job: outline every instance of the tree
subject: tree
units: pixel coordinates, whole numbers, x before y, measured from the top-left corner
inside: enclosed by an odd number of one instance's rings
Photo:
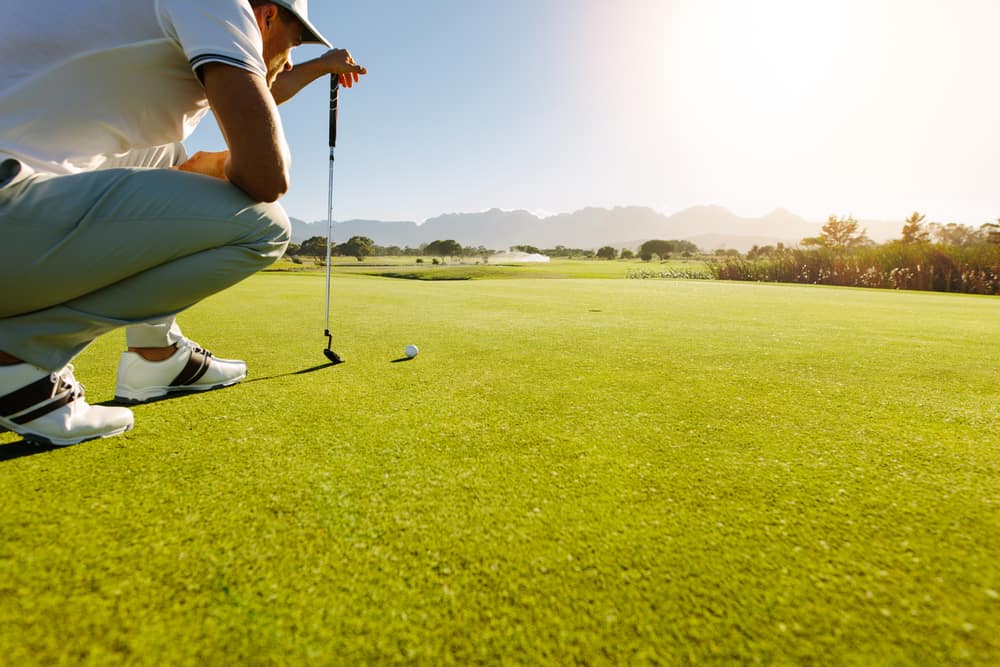
[[[375,245],[373,240],[367,237],[361,236],[354,236],[343,244],[337,246],[338,254],[346,256],[354,256],[359,261],[363,261],[364,257],[372,255]]]
[[[480,256],[483,263],[488,265],[490,256],[491,256],[497,252],[484,246],[481,245],[476,247],[474,253]]]
[[[575,257],[592,258],[596,256],[596,252],[590,249],[576,248],[570,248],[562,245],[558,245],[554,248],[540,249],[538,253],[552,258],[561,257],[566,257],[571,258]],[[533,246],[518,246],[525,247],[533,248]]]
[[[436,240],[428,244],[425,248],[426,254],[444,257],[448,256],[455,257],[461,257],[463,253],[462,246],[454,240]]]
[[[598,258],[612,260],[617,259],[618,253],[616,249],[610,246],[604,246],[597,251],[596,255]]]
[[[529,254],[536,254],[540,255],[543,254],[541,250],[536,247],[529,245],[517,245],[510,248],[511,252],[521,252]]]
[[[901,243],[908,244],[923,243],[929,241],[929,232],[922,226],[926,216],[922,215],[917,212],[913,212],[910,217],[906,219],[905,223],[902,229],[902,234]]]
[[[683,240],[672,240],[671,243],[673,247],[673,252],[682,254],[689,256],[700,252],[698,247],[694,242]]]
[[[314,236],[303,242],[299,247],[299,254],[312,257],[325,257],[327,250],[327,241],[326,237],[320,236]]]
[[[652,260],[653,256],[657,256],[664,260],[669,258],[670,254],[675,249],[675,242],[663,240],[649,240],[642,244],[639,249],[639,256],[644,261],[648,261]]]
[[[635,253],[629,249],[622,249],[620,256],[621,259],[632,259],[635,257]]]
[[[477,256],[484,257],[494,252],[482,245],[477,246],[466,246],[462,247],[462,257],[473,257]]]
[[[839,249],[851,249],[867,245],[871,243],[864,228],[859,230],[859,222],[851,216],[840,218],[832,214],[823,226],[820,236],[803,239],[802,246],[816,246]]]
[[[746,254],[747,259],[750,260],[773,257],[777,252],[776,247],[771,245],[758,246],[755,243]]]
[[[983,235],[987,242],[993,244],[1000,244],[1000,219],[998,219],[997,223],[987,223],[981,226],[980,231],[981,235]]]
[[[950,246],[966,246],[973,245],[981,240],[978,233],[970,226],[954,223],[948,223],[943,225],[939,223],[929,223],[928,226],[931,235],[939,244]]]

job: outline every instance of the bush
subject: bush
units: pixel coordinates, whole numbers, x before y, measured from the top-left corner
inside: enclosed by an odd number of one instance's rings
[[[882,245],[845,249],[822,247],[811,249],[786,249],[763,256],[758,254],[753,258],[727,257],[712,264],[712,272],[718,279],[766,282],[782,282],[899,289],[973,293],[994,295],[1000,293],[1000,246],[989,244],[961,246],[925,243],[905,243],[894,241]]]
[[[645,269],[628,270],[626,274],[626,279],[685,279],[710,280],[715,279],[715,274],[708,268],[700,270],[688,269],[667,269],[659,271],[653,271]]]

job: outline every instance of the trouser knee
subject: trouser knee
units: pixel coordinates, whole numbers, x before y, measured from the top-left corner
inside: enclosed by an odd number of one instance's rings
[[[291,224],[288,216],[281,205],[277,203],[258,203],[244,212],[253,216],[255,221],[253,238],[248,240],[247,246],[259,254],[262,262],[265,266],[271,264],[283,255],[291,239]]]

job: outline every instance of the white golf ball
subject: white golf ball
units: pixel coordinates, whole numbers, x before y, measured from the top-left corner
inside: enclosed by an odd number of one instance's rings
[[[409,358],[414,358],[419,353],[419,349],[416,345],[410,344],[405,349],[405,355]]]

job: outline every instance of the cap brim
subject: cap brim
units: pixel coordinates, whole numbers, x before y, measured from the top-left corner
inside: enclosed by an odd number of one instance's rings
[[[307,20],[303,19],[302,17],[298,17],[300,21],[305,28],[306,34],[303,40],[304,43],[317,43],[325,45],[328,48],[333,48],[331,43]]]

